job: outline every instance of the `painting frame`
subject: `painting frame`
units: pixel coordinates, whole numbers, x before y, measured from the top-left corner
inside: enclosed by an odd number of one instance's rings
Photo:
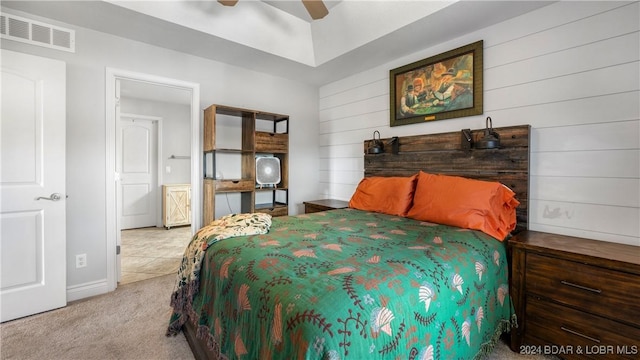
[[[476,42],[415,62],[390,70],[389,76],[390,88],[390,127],[397,126],[483,114],[483,39]]]

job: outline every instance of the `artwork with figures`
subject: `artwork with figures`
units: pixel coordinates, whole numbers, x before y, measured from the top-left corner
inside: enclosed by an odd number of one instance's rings
[[[457,49],[392,70],[390,75],[391,83],[391,126],[481,114],[482,110],[482,41]]]

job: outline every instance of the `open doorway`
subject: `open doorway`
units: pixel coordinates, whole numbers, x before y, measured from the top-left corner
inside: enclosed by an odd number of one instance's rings
[[[141,228],[156,231],[163,236],[148,235],[160,242],[169,234],[162,232],[180,229],[189,237],[200,225],[200,151],[200,139],[199,84],[164,78],[156,76],[113,69],[107,69],[106,88],[107,140],[107,247],[114,250],[107,252],[107,263],[108,269],[107,280],[110,291],[117,287],[120,276],[123,247],[121,230],[132,226],[123,223],[123,205],[129,206],[127,215],[136,214],[142,209],[150,213],[154,225]],[[191,227],[163,230],[163,211],[162,185],[177,182],[190,186],[192,202],[189,209]],[[122,167],[121,149],[123,122],[137,119],[140,123],[132,127],[132,134],[138,137],[132,143],[138,151],[149,151],[157,148],[156,157],[134,156],[130,167],[138,172],[136,168],[156,168],[148,170],[153,178],[143,181],[129,182],[129,197],[122,197],[123,174],[128,174]],[[153,187],[155,191],[150,196],[156,201],[154,206],[136,202],[144,196],[146,187]],[[137,253],[148,256],[141,249],[149,246],[141,243],[127,250],[128,254]],[[152,257],[156,259],[169,255],[160,256],[156,254]],[[149,145],[154,139],[156,145]],[[175,256],[175,250],[171,256]]]
[[[191,180],[190,143],[190,91],[130,80],[117,80],[120,86],[120,115],[116,130],[116,168],[119,174],[120,183],[117,196],[120,231],[120,266],[118,281],[120,285],[177,272],[184,250],[190,239],[190,186]],[[180,196],[171,196],[176,191],[163,191],[177,186],[184,189]],[[171,227],[174,223],[182,226]],[[181,215],[178,220],[175,215]]]

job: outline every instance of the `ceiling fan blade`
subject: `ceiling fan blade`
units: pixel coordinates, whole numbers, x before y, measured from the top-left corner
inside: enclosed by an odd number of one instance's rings
[[[239,1],[237,0],[218,0],[218,2],[225,6],[234,6]]]
[[[301,0],[307,10],[312,19],[316,20],[324,18],[328,14],[328,10],[322,1],[323,0]]]

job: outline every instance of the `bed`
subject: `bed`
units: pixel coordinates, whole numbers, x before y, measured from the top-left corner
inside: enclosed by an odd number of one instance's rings
[[[527,214],[529,125],[495,129],[503,138],[501,149],[483,150],[462,150],[459,133],[432,134],[398,138],[400,152],[365,156],[365,177],[352,198],[351,208],[271,219],[260,214],[231,215],[194,235],[195,246],[186,252],[171,301],[174,308],[168,332],[171,336],[183,330],[197,359],[405,359],[478,358],[490,352],[501,335],[516,323],[509,293],[508,259],[505,242],[508,233],[526,228]],[[492,185],[492,189],[508,188],[519,201],[513,202],[513,226],[497,235],[473,225],[430,221],[420,218],[424,212],[416,205],[424,203],[425,189],[436,189],[433,174],[485,182],[500,181],[508,187]],[[388,200],[371,206],[356,195],[367,192],[364,184],[372,184],[401,191],[400,196],[389,192],[395,198],[411,198],[409,203],[389,206]],[[413,184],[413,192],[407,196],[402,184]],[[397,187],[384,181],[402,181]]]

